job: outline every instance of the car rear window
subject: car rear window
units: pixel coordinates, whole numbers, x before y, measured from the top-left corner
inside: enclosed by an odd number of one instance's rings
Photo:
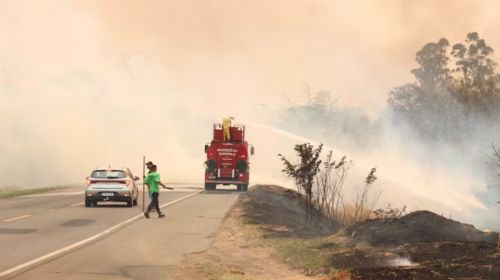
[[[127,176],[126,172],[121,170],[96,170],[92,172],[91,176],[92,178],[107,179],[117,179],[126,178]]]

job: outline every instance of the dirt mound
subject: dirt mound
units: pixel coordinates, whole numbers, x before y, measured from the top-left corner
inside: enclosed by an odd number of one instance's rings
[[[247,223],[263,225],[268,234],[275,236],[280,235],[304,237],[308,237],[323,236],[332,234],[339,227],[327,225],[326,223],[317,222],[312,225],[306,225],[306,215],[301,198],[301,195],[295,191],[281,187],[272,185],[256,185],[248,192],[241,195],[239,202]]]
[[[362,222],[356,224],[343,230],[340,234],[348,237],[351,241],[358,242],[366,242],[373,246],[399,245],[407,243],[426,242],[454,241],[467,242],[481,242],[496,243],[498,239],[498,233],[487,233],[477,230],[474,226],[462,223],[449,219],[428,211],[417,211],[398,219],[381,219],[369,220]]]

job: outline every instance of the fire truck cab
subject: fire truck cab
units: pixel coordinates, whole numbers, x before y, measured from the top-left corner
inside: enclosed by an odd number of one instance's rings
[[[205,190],[215,190],[217,185],[236,185],[238,191],[247,191],[249,182],[249,173],[250,169],[249,158],[254,153],[254,149],[245,140],[245,125],[234,125],[225,119],[222,124],[213,124],[213,137],[211,142],[205,145],[206,160],[205,163]]]

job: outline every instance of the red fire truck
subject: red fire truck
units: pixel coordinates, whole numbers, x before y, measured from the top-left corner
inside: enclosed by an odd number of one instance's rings
[[[250,168],[249,161],[249,155],[253,155],[254,151],[253,147],[248,144],[245,140],[245,125],[233,125],[225,120],[222,124],[214,124],[213,129],[213,138],[211,142],[205,145],[205,151],[207,158],[205,165],[205,190],[215,190],[217,185],[236,185],[238,191],[247,191],[249,182],[249,172]]]

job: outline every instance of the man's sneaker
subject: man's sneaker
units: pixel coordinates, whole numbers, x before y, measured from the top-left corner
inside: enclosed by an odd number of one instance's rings
[[[165,215],[161,213],[160,215],[159,213],[159,218],[164,218],[165,216]]]
[[[144,211],[144,215],[146,218],[150,218],[149,213],[147,210],[145,213]]]

